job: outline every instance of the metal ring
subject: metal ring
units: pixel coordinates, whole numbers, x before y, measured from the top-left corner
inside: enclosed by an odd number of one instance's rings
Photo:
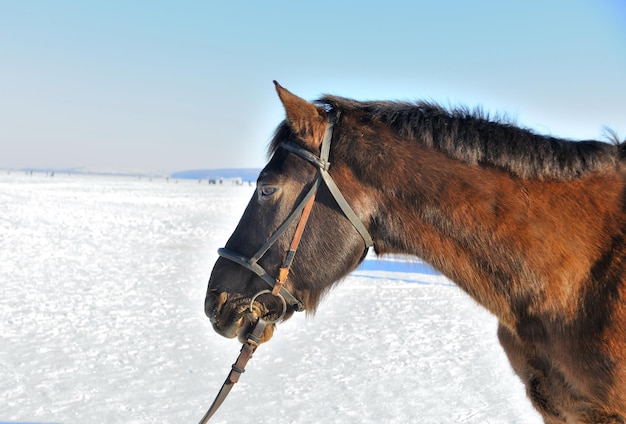
[[[279,317],[273,320],[264,320],[270,324],[275,323],[280,320],[285,316],[287,309],[287,305],[286,301],[280,293],[273,296],[280,298],[282,305],[282,312]],[[250,312],[253,313],[253,305],[256,300],[260,295],[267,294],[272,294],[271,290],[262,290],[252,297],[249,307]]]

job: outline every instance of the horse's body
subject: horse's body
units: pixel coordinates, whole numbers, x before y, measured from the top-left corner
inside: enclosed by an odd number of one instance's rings
[[[626,250],[624,243],[626,175],[622,161],[623,147],[620,143],[572,142],[543,136],[466,111],[448,111],[425,103],[361,102],[329,96],[312,105],[276,85],[288,117],[278,129],[270,149],[273,157],[259,177],[258,189],[226,247],[250,256],[288,215],[316,174],[314,167],[280,146],[287,139],[318,155],[329,114],[336,116],[329,170],[347,200],[373,238],[376,254],[398,253],[415,255],[432,264],[499,319],[498,337],[514,369],[527,388],[528,397],[547,423],[625,423],[626,419]],[[316,200],[286,287],[312,311],[327,288],[352,271],[363,258],[363,241],[323,186]],[[206,310],[217,331],[231,338],[238,334],[246,322],[242,317],[250,298],[266,284],[248,270],[223,258],[216,263],[208,287]],[[278,270],[290,237],[282,237],[259,262],[268,270]],[[272,309],[269,300],[257,312]]]

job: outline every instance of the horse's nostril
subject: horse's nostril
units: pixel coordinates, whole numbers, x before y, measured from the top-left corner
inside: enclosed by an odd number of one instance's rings
[[[207,293],[205,300],[205,313],[212,321],[216,318],[223,306],[226,302],[228,297],[227,293],[223,292],[218,294],[218,291],[212,290]]]
[[[217,297],[218,297],[217,293],[213,291],[208,291],[205,300],[205,315],[210,318],[213,318],[217,302]]]

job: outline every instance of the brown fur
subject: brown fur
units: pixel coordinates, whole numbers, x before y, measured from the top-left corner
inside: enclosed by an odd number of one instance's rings
[[[255,196],[227,247],[254,251],[286,215],[314,173],[311,165],[279,148],[287,138],[316,152],[325,126],[327,105],[338,115],[331,153],[331,175],[372,235],[377,254],[400,253],[422,257],[454,282],[499,319],[498,337],[516,373],[526,385],[528,397],[547,423],[624,423],[626,419],[626,286],[625,282],[624,207],[626,183],[622,160],[623,145],[596,142],[573,142],[539,135],[465,110],[449,111],[426,103],[361,102],[328,96],[316,104],[308,103],[277,85],[277,90],[287,112],[287,122],[279,127],[271,148],[273,155],[258,184],[273,183],[280,188],[280,196],[261,206]],[[292,291],[307,301],[307,309],[314,309],[321,295],[362,260],[362,241],[327,194],[320,193],[289,281]],[[252,294],[261,284],[242,286],[239,278],[225,283],[222,275],[235,275],[237,265],[218,261],[209,285],[212,290]],[[264,265],[275,270],[284,252],[272,248]],[[264,229],[260,235],[251,230],[252,222]],[[332,245],[328,241],[328,226],[333,227]]]

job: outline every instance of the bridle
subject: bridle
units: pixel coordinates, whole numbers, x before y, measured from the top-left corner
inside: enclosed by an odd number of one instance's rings
[[[271,290],[262,290],[251,298],[249,309],[250,316],[254,316],[252,310],[255,300],[262,294],[270,293],[279,298],[283,306],[282,313],[275,320],[269,320],[259,317],[247,336],[239,355],[213,403],[200,422],[204,424],[209,420],[221,405],[233,386],[245,370],[245,366],[260,343],[260,338],[267,325],[281,320],[284,316],[288,305],[295,311],[303,311],[305,307],[302,301],[289,292],[284,286],[305,228],[320,185],[324,182],[331,194],[342,211],[362,237],[365,243],[364,256],[373,244],[370,234],[344,197],[328,172],[330,165],[328,160],[333,133],[333,129],[337,115],[327,108],[328,122],[322,142],[319,157],[291,141],[280,144],[282,148],[304,159],[315,166],[318,170],[316,178],[311,187],[300,203],[255,254],[248,258],[244,255],[225,248],[218,249],[219,256],[234,262],[253,272],[262,279],[270,286]],[[258,262],[278,239],[299,216],[299,221],[282,266],[279,270],[277,277],[272,277]]]
[[[373,244],[371,236],[361,221],[346,200],[328,172],[330,165],[328,161],[336,116],[331,110],[327,112],[329,118],[321,145],[319,157],[291,141],[280,144],[282,148],[304,159],[318,168],[317,176],[307,194],[280,226],[252,257],[248,258],[244,255],[225,248],[218,249],[219,256],[232,261],[255,273],[272,288],[271,293],[276,296],[280,295],[285,299],[286,303],[296,311],[304,311],[304,305],[302,301],[290,293],[284,286],[309,217],[320,184],[324,182],[342,211],[362,237],[365,243],[364,255]],[[277,277],[272,277],[258,262],[278,239],[298,217],[300,217],[294,235],[282,266]]]

